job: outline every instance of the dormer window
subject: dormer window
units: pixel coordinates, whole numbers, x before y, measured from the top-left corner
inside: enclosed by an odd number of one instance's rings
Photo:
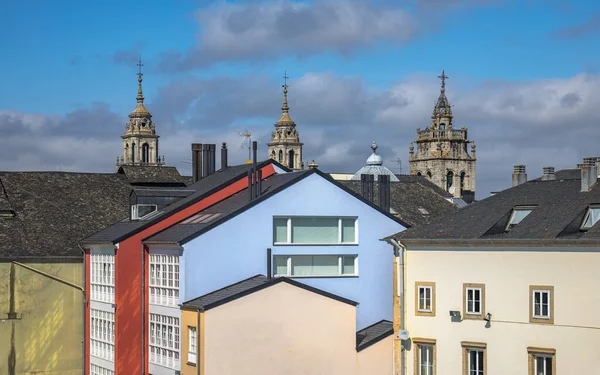
[[[535,207],[529,206],[518,206],[513,209],[513,210],[507,225],[506,230],[507,231],[511,230],[514,226],[518,225],[521,221],[531,213]]]
[[[585,216],[582,223],[581,230],[587,230],[593,227],[600,219],[600,205],[594,205],[589,207]]]
[[[154,213],[157,212],[157,205],[151,204],[137,204],[131,206],[131,219],[134,220],[140,220],[144,219],[148,217]]]

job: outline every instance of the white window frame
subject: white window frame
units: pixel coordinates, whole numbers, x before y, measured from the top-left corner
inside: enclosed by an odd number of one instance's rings
[[[287,273],[285,275],[275,273],[277,272],[276,267],[273,271],[275,277],[305,278],[332,278],[355,277],[359,277],[358,262],[358,254],[293,254],[291,255],[274,255],[274,257],[287,257],[286,268]],[[292,275],[292,258],[296,256],[311,256],[315,257],[324,256],[338,256],[338,275]],[[354,257],[354,274],[343,274],[343,257]],[[274,260],[272,264],[275,264]]]
[[[196,364],[197,354],[196,355],[197,347],[197,331],[196,327],[188,326],[188,337],[189,341],[188,350],[188,360],[187,358],[188,363]]]
[[[338,245],[342,246],[353,245],[357,245],[359,242],[358,238],[359,234],[358,229],[358,217],[317,216],[274,216],[273,221],[273,229],[275,226],[275,219],[287,219],[287,242],[276,242],[274,237],[273,240],[273,245],[293,245],[297,246],[324,245]],[[338,218],[338,242],[334,243],[296,243],[292,242],[292,220],[295,218]],[[355,240],[354,242],[342,242],[342,233],[343,231],[342,220],[354,220]]]
[[[115,258],[114,253],[110,254],[105,252],[97,252],[92,251],[90,254],[90,286],[91,288],[90,299],[96,301],[110,303],[114,303],[115,299]]]
[[[114,371],[97,365],[95,364],[90,364],[90,375],[114,375]]]
[[[548,360],[550,360],[550,370],[552,371],[553,364],[553,360],[554,360],[552,355],[545,355],[533,354],[534,364],[533,363],[534,369],[534,374],[537,375],[548,375]],[[537,372],[538,364],[538,360],[539,360],[542,359],[543,361],[543,373],[539,373]]]
[[[514,207],[511,213],[509,220],[505,229],[505,231],[509,231],[514,227],[524,220],[536,207],[534,206],[517,206],[515,207]],[[529,211],[527,215],[521,219],[518,223],[513,224],[515,213],[518,211]]]
[[[431,344],[423,344],[417,343],[418,347],[418,362],[417,375],[434,375],[435,364],[434,363],[434,353],[435,347]],[[422,361],[423,357],[424,349],[426,349],[425,351],[428,363],[426,363],[427,369],[424,374],[421,370],[423,364]]]
[[[114,361],[114,352],[115,336],[114,332],[115,328],[114,319],[114,313],[102,310],[92,309],[90,311],[90,355],[110,361]]]
[[[180,275],[180,258],[179,254],[160,254],[150,253],[149,278],[150,304],[173,307],[177,307],[179,303]]]
[[[465,291],[466,306],[466,310],[465,312],[466,314],[475,315],[480,315],[483,313],[482,308],[482,301],[483,289],[478,287],[467,287]],[[479,311],[469,311],[469,291],[473,291],[473,308],[475,308],[475,301],[477,301],[475,298],[475,291],[479,291]]]
[[[433,311],[433,288],[434,287],[430,286],[419,285],[418,288],[418,294],[417,298],[418,302],[418,311],[421,312],[428,312],[428,313]],[[424,304],[423,308],[421,308],[421,299],[420,297],[421,293],[421,289],[428,290],[429,290],[429,304],[430,308],[429,309],[425,308],[426,304],[427,296],[425,293],[424,302],[423,300]]]
[[[532,292],[532,317],[536,319],[545,319],[550,320],[552,312],[551,309],[551,291],[549,290],[534,289]],[[543,300],[542,295],[547,293],[547,305],[548,315],[536,315],[535,313],[536,301],[535,303],[536,297],[536,293],[540,293],[540,312],[543,312]]]
[[[131,219],[134,220],[142,220],[147,218],[157,213],[158,211],[158,206],[155,204],[136,204],[131,206]],[[138,216],[139,209],[138,208],[141,207],[154,207],[153,211],[143,216]]]
[[[180,327],[179,325],[180,319],[176,317],[158,314],[150,313],[149,322],[149,362],[161,366],[176,370],[180,370]]]
[[[586,231],[592,228],[597,222],[597,221],[590,224],[592,225],[589,226],[585,225],[587,221],[591,215],[593,210],[600,210],[600,205],[590,205],[588,208],[581,225],[580,230],[585,231]]]
[[[468,375],[485,375],[485,364],[486,358],[485,353],[485,349],[467,348],[467,371]],[[479,352],[483,353],[483,363],[479,363],[479,355],[475,355],[475,364],[476,370],[475,368],[474,373],[471,369],[471,361],[472,359],[471,352]]]

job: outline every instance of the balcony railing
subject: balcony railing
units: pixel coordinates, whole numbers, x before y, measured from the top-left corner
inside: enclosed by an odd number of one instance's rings
[[[418,131],[417,136],[417,140],[435,139],[466,140],[467,138],[466,134],[466,130],[444,129],[446,130],[436,129],[426,129]]]

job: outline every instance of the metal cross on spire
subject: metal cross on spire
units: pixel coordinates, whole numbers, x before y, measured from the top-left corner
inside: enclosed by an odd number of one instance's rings
[[[282,85],[283,88],[287,88],[288,87],[287,83],[287,79],[289,78],[287,75],[287,71],[288,70],[284,71],[284,76],[281,77],[284,79],[284,85]]]
[[[445,89],[445,80],[449,78],[450,77],[446,76],[444,71],[443,69],[442,75],[438,76],[438,78],[440,78],[442,82],[442,86],[441,84],[442,89]]]
[[[137,64],[136,64],[138,67],[138,79],[141,81],[143,75],[142,70],[143,65],[141,57],[139,57],[139,60]]]

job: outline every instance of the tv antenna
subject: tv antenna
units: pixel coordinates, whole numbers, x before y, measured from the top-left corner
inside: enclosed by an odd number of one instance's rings
[[[398,164],[399,172],[400,176],[402,173],[402,162],[400,158],[397,158],[395,161],[396,164]]]
[[[250,133],[248,129],[247,129],[243,132],[238,133],[244,138],[244,142],[247,140],[247,145],[246,147],[244,143],[242,143],[241,148],[247,147],[248,150],[248,161],[252,160],[251,155],[251,138],[252,134]]]

